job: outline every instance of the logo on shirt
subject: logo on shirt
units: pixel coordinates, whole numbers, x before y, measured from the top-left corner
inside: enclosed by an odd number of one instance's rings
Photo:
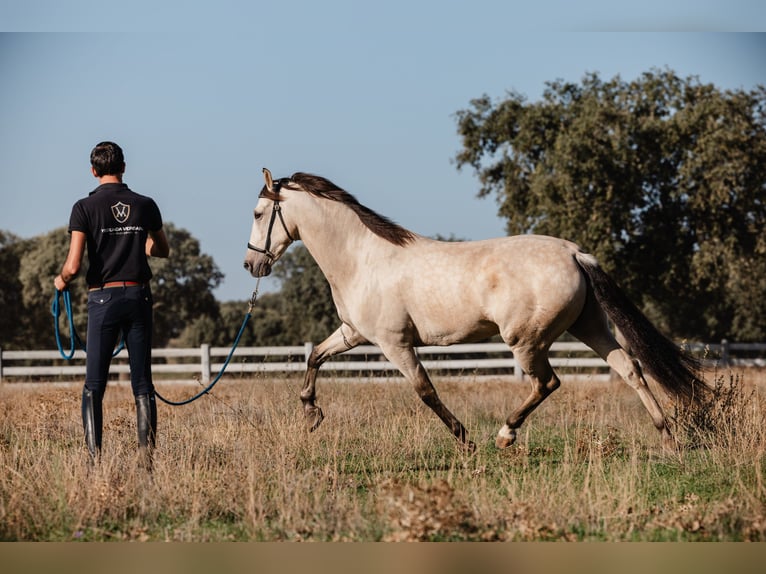
[[[117,222],[122,223],[126,222],[130,214],[130,206],[121,202],[119,202],[112,206],[111,207],[112,213]]]

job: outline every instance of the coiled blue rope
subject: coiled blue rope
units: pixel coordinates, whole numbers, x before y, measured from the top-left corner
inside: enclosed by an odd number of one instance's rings
[[[72,360],[76,350],[76,344],[86,353],[86,346],[77,333],[74,323],[70,292],[67,288],[62,291],[56,290],[51,307],[51,311],[53,316],[55,337],[58,349],[62,357],[67,360]],[[60,300],[63,298],[66,315],[70,331],[70,349],[68,354],[64,351],[59,325],[59,319],[61,311],[60,306]],[[112,357],[116,356],[125,346],[124,335],[119,344],[114,351]]]
[[[66,310],[66,314],[69,321],[70,329],[70,350],[69,354],[65,353],[61,340],[61,336],[59,326],[60,306],[60,302],[62,291],[56,290],[52,303],[51,311],[53,316],[55,338],[58,349],[62,357],[67,360],[71,360],[74,357],[76,340],[84,350],[85,347],[77,334],[72,321],[71,298],[68,290],[63,290],[63,297]]]

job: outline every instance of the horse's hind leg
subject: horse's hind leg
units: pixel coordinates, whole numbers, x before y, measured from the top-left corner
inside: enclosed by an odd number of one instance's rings
[[[363,343],[367,342],[355,329],[343,323],[339,328],[323,341],[314,347],[307,361],[307,368],[304,379],[304,384],[300,395],[310,432],[314,431],[321,423],[324,417],[322,410],[315,404],[316,396],[316,379],[319,369],[324,362],[331,357],[346,351]]]
[[[530,379],[532,388],[530,395],[506,420],[505,424],[500,430],[496,438],[496,447],[501,448],[506,448],[512,445],[516,439],[516,429],[520,427],[531,412],[549,395],[560,386],[560,381],[550,365],[547,356],[547,349],[517,348],[513,349],[514,356]]]
[[[659,404],[652,393],[637,361],[622,348],[609,329],[604,314],[596,305],[589,294],[585,309],[574,325],[570,327],[569,332],[590,347],[609,364],[628,385],[635,390],[647,411],[650,415],[654,425],[661,433],[664,445],[671,448],[675,446],[675,442],[669,430],[665,416]]]

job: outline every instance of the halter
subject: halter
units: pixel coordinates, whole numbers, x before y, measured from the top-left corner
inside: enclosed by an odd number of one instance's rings
[[[277,199],[273,199],[273,206],[266,237],[265,246],[262,248],[256,246],[249,242],[247,244],[248,249],[261,253],[273,260],[277,258],[270,249],[271,245],[271,237],[273,228],[277,215],[287,236],[290,241],[296,241],[290,234],[283,217],[278,195],[282,184],[282,179],[273,183],[273,192]]]

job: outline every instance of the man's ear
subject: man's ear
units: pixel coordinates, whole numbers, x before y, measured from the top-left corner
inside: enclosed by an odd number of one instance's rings
[[[91,167],[91,171],[93,176],[96,177],[98,177],[95,167]]]

